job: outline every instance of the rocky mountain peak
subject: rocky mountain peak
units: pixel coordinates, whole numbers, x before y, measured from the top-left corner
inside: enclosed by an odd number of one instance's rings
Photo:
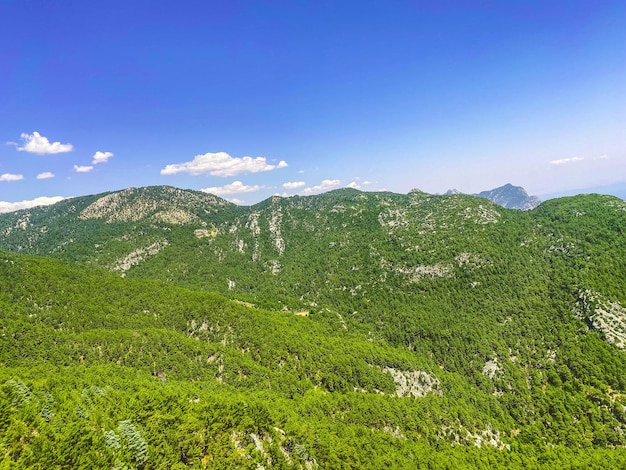
[[[524,210],[529,210],[539,205],[541,201],[538,197],[529,195],[523,187],[517,186],[508,183],[500,187],[494,189],[481,192],[475,195],[477,196],[488,199],[497,204],[506,208]]]

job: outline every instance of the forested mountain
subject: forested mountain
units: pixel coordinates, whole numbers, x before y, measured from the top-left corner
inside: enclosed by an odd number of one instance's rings
[[[409,195],[339,190],[316,196],[269,199],[251,207],[238,207],[212,195],[166,187],[150,187],[66,200],[54,205],[0,216],[0,303],[3,319],[0,340],[0,443],[4,464],[24,467],[265,468],[420,468],[576,466],[601,468],[626,465],[626,308],[626,202],[611,196],[590,195],[550,200],[529,211],[508,210],[482,198],[458,194],[435,196],[413,190]]]

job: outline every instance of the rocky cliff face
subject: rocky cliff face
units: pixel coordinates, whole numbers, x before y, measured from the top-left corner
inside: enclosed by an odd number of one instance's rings
[[[541,201],[538,197],[529,195],[524,188],[508,184],[504,185],[504,186],[490,190],[481,192],[476,195],[479,197],[486,198],[499,205],[506,208],[524,210],[530,210],[539,205]]]

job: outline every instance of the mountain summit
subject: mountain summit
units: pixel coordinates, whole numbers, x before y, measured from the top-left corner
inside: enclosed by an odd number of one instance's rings
[[[538,197],[529,195],[523,187],[518,186],[514,186],[511,184],[504,184],[506,185],[494,189],[481,192],[475,195],[487,199],[503,207],[512,209],[529,210],[539,205],[541,201]]]

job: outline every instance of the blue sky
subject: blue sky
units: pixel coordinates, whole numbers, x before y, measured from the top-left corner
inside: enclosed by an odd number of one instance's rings
[[[23,206],[42,198],[79,196],[128,187],[163,184],[192,189],[205,189],[248,205],[274,194],[312,194],[336,187],[351,186],[367,190],[409,191],[412,187],[439,194],[453,187],[469,194],[511,182],[536,195],[626,185],[626,1],[592,1],[322,1],[145,1],[1,0],[0,13],[0,211]]]

